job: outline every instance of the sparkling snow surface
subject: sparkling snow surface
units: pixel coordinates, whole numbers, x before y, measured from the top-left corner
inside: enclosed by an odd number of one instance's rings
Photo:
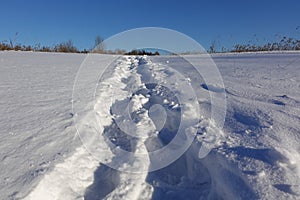
[[[82,54],[69,54],[18,52],[0,52],[0,161],[0,199],[88,199],[232,199],[300,199],[300,53],[295,52],[227,54],[218,54],[212,56],[223,78],[225,88],[217,84],[206,84],[203,79],[191,71],[184,60],[177,57],[168,56],[146,57],[124,56],[114,61],[99,84],[95,92],[95,99],[74,113],[72,109],[72,91],[77,72],[86,56]],[[192,125],[186,130],[198,129],[194,141],[185,153],[168,166],[152,172],[146,172],[153,163],[143,157],[134,156],[159,149],[174,140],[179,120],[185,120]],[[188,109],[184,110],[178,99],[165,88],[146,83],[152,78],[163,81],[174,80],[174,73],[168,67],[181,71],[187,79],[176,79],[179,86],[184,81],[193,85],[197,96],[201,121],[193,126],[194,113],[192,101],[186,104]],[[227,108],[225,124],[221,129],[210,117],[211,104],[210,95],[218,95],[226,92]],[[91,69],[97,73],[98,69],[106,67],[117,56],[107,55],[91,55]],[[137,123],[126,125],[122,113],[127,97],[131,97],[131,116]],[[80,82],[79,95],[83,97],[89,96],[87,88],[94,87],[98,80],[86,78],[87,82]],[[87,137],[78,138],[77,130],[85,132],[98,133],[97,138]],[[130,157],[114,157],[120,148],[134,153]],[[106,165],[100,162],[82,145],[82,141],[100,158],[107,161]],[[212,148],[206,157],[200,155],[201,146]],[[199,56],[188,56],[195,62],[206,62]],[[109,167],[117,161],[121,163],[119,167],[123,172]],[[137,140],[134,135],[125,135],[126,131],[144,135]],[[100,127],[93,118],[96,112],[96,119],[102,122]],[[146,170],[141,173],[132,173],[141,168]],[[190,95],[187,91],[181,91],[176,92]],[[139,91],[132,96],[133,89]]]

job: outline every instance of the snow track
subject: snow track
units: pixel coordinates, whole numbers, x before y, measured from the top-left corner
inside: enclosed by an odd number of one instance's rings
[[[88,112],[85,117],[80,120],[77,126],[79,132],[99,132],[97,139],[92,137],[80,137],[85,145],[76,149],[75,153],[63,162],[56,165],[54,169],[43,178],[39,184],[25,199],[90,199],[157,199],[162,198],[171,199],[179,195],[183,198],[187,195],[189,199],[199,196],[206,197],[210,194],[211,186],[211,178],[208,170],[198,159],[198,152],[201,147],[200,143],[195,143],[192,149],[187,151],[180,159],[168,167],[148,174],[148,169],[143,169],[144,172],[132,173],[143,167],[151,165],[150,160],[134,156],[136,154],[144,154],[148,155],[148,151],[153,151],[169,143],[178,129],[180,110],[178,99],[173,97],[166,89],[158,85],[148,83],[152,77],[162,80],[168,78],[168,71],[162,66],[155,65],[146,57],[124,57],[117,60],[112,74],[100,82],[96,96],[94,108],[98,121],[92,119],[93,112]],[[133,119],[137,122],[129,126],[122,127],[123,118],[119,118],[118,112],[126,107],[128,97],[132,101],[130,113],[133,113]],[[121,157],[116,155],[120,148],[133,152],[133,156]],[[166,118],[164,124],[158,119],[161,114],[169,114],[171,119]],[[101,164],[94,157],[102,156],[100,160],[110,160],[107,165]],[[160,104],[168,108],[166,113],[155,106]],[[114,162],[118,162],[119,171],[110,167]],[[196,126],[203,129],[202,125],[209,126],[205,121]],[[138,134],[138,140],[127,133]],[[194,111],[188,110],[190,117],[194,116]],[[88,145],[88,150],[96,149],[92,152],[88,152],[86,148]],[[131,91],[137,91],[133,95]],[[151,98],[151,94],[157,95]],[[116,113],[112,115],[114,109]],[[100,147],[101,151],[96,151]],[[180,171],[184,169],[184,174]],[[188,187],[189,192],[185,191]]]
[[[142,182],[145,181],[146,174],[133,175],[129,174],[121,174],[115,170],[100,164],[87,150],[84,145],[80,147],[77,148],[74,154],[63,162],[56,165],[53,171],[46,175],[26,199],[84,199],[82,198],[91,199],[103,198],[111,191],[114,184],[118,183],[118,188],[113,188],[115,191],[122,190],[118,192],[121,196],[121,193],[131,199],[137,199],[140,193],[136,191],[136,185],[140,187],[143,192]],[[129,95],[124,89],[127,85],[121,81],[128,79],[135,79],[135,84],[142,84],[137,82],[139,80],[139,76],[131,69],[137,60],[126,58],[120,61],[116,67],[112,77],[102,82],[102,86],[106,85],[114,88],[114,91],[110,90],[105,87],[101,88],[107,91],[100,92],[98,98],[101,108],[96,103],[95,107],[95,111],[101,119],[101,126],[99,131],[104,131],[104,127],[112,126],[112,122],[110,117],[110,108],[115,101],[123,99]],[[87,129],[94,131],[93,129],[98,126],[91,120],[94,113],[87,113],[86,115],[78,125],[79,132]],[[100,184],[94,182],[102,180],[95,180],[97,173],[101,172],[100,175],[103,176],[102,168],[105,168],[105,176],[108,177],[103,184],[103,187],[99,193],[99,188],[94,188]],[[96,145],[93,138],[82,138],[86,145]],[[103,138],[103,148],[109,148],[105,142],[105,138]],[[113,198],[114,194],[110,194],[111,198]],[[120,90],[115,90],[117,88]]]

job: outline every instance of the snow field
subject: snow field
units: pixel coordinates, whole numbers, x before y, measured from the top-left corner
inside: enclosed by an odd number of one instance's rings
[[[1,94],[0,109],[3,114],[0,119],[1,129],[1,198],[6,199],[181,199],[298,199],[300,194],[300,139],[299,135],[300,95],[299,91],[300,74],[299,53],[234,54],[214,55],[213,59],[219,68],[224,80],[224,86],[206,82],[195,74],[182,60],[171,56],[147,57],[121,57],[112,63],[100,80],[86,78],[78,85],[78,95],[71,99],[71,93],[76,71],[84,58],[79,55],[51,54],[15,52],[0,52]],[[186,136],[193,135],[193,141],[185,152],[167,166],[154,171],[147,172],[158,163],[154,152],[173,142],[185,141],[183,135],[176,140],[175,134],[180,128],[178,123],[183,119],[187,126],[183,129]],[[215,121],[210,118],[210,95],[220,96],[226,92],[227,106],[226,119],[224,128],[220,129]],[[88,64],[93,73],[97,73],[100,67],[109,65],[115,57],[94,55]],[[199,106],[199,112],[194,109],[194,98],[184,99],[184,106],[178,94],[183,91],[182,96],[193,96],[189,89],[189,84],[193,85]],[[194,62],[206,62],[206,60],[192,55]],[[72,102],[77,108],[73,114],[70,106]],[[180,75],[176,73],[182,66],[186,66]],[[85,101],[85,96],[94,96],[90,101]],[[76,128],[81,138],[75,136]],[[86,89],[96,86],[96,90]],[[199,121],[194,121],[198,113]],[[90,77],[89,73],[82,76]],[[128,155],[125,151],[133,152]]]

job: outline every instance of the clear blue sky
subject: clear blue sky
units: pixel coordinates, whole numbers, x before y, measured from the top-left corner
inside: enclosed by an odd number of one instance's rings
[[[255,40],[254,33],[259,40],[258,43],[262,43],[266,41],[273,41],[276,34],[289,36],[300,39],[300,30],[295,30],[300,24],[300,0],[216,0],[195,1],[187,0],[183,1],[153,0],[118,0],[105,1],[97,0],[14,0],[2,0],[0,6],[0,42],[14,37],[15,33],[19,32],[15,43],[29,44],[33,45],[39,43],[42,45],[51,45],[71,39],[79,49],[88,48],[93,47],[95,36],[100,35],[105,39],[115,34],[129,29],[141,27],[161,27],[173,29],[181,32],[193,38],[206,48],[208,48],[213,40],[220,41],[221,45],[226,47],[230,47],[237,43],[245,43],[251,40]]]

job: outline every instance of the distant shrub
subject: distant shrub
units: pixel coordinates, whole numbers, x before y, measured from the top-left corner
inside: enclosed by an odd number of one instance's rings
[[[15,45],[13,49],[16,51],[21,51],[22,49],[21,45]]]
[[[208,53],[216,53],[217,51],[216,45],[216,41],[215,40],[213,41],[212,42],[209,48]]]
[[[33,48],[29,45],[27,46],[23,45],[22,49],[25,51],[33,51]]]
[[[89,51],[85,49],[81,51],[80,52],[80,53],[84,53],[85,54],[89,53]]]
[[[50,47],[44,46],[41,48],[37,49],[37,51],[44,52],[52,52],[53,51]]]
[[[137,50],[135,49],[131,51],[126,53],[126,55],[150,55],[148,56],[160,55],[158,51],[154,52],[154,53],[149,51],[143,50]]]
[[[12,50],[11,46],[9,44],[1,43],[0,44],[0,50],[3,51],[8,50]]]
[[[126,51],[122,49],[116,49],[114,52],[114,54],[117,54],[122,55],[126,53]]]
[[[58,44],[54,47],[54,51],[57,52],[73,53],[79,53],[79,50],[74,46],[72,41],[70,40],[66,41],[68,42],[63,42],[59,44]]]
[[[288,38],[284,36],[280,40],[276,42],[259,45],[250,44],[239,44],[235,45],[231,51],[232,52],[247,52],[266,51],[279,51],[296,50],[300,50],[300,40],[292,38]]]

